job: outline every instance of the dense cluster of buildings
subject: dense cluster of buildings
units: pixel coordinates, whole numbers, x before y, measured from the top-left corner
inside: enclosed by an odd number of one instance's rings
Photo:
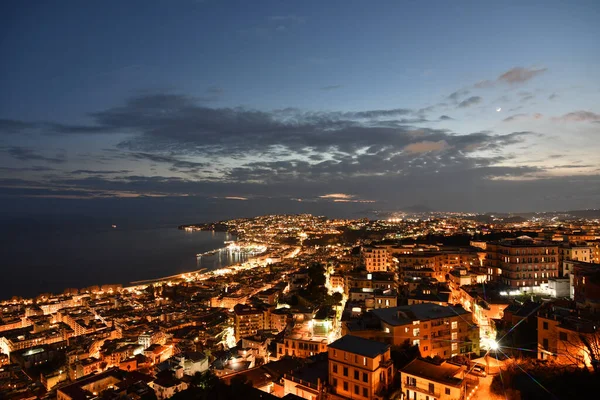
[[[12,299],[0,303],[0,397],[22,399],[90,400],[96,398],[164,399],[199,386],[198,377],[209,371],[227,385],[239,379],[274,397],[296,396],[307,399],[457,399],[486,398],[486,382],[474,367],[493,374],[487,354],[501,351],[509,360],[521,346],[518,326],[526,326],[534,344],[524,356],[575,368],[592,368],[600,357],[600,230],[597,222],[529,221],[525,223],[478,223],[468,216],[453,215],[428,219],[338,220],[302,215],[298,216],[271,216],[222,222],[218,226],[235,233],[237,242],[250,243],[269,250],[241,265],[211,272],[188,274],[129,287],[113,285],[66,291],[60,295],[41,295],[34,299]],[[502,351],[505,340],[513,341]]]

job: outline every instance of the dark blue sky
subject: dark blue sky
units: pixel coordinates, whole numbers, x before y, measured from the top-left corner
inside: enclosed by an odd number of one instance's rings
[[[593,207],[600,204],[600,51],[600,3],[593,1],[517,1],[513,2],[449,1],[286,1],[148,0],[142,1],[1,2],[0,47],[0,194],[4,199],[39,198],[42,209],[48,197],[72,199],[149,196],[193,196],[222,198],[368,202],[374,208],[391,208],[424,203],[433,208],[455,210],[522,210]]]

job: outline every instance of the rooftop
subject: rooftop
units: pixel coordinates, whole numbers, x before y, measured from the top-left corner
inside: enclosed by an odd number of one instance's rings
[[[455,377],[464,368],[461,366],[444,362],[440,364],[420,358],[417,358],[402,369],[401,372],[435,381],[446,385],[458,387],[462,384],[463,379]]]
[[[346,335],[339,339],[329,345],[329,348],[336,349],[372,358],[384,353],[390,348],[390,345],[374,341],[351,335]]]
[[[431,303],[421,303],[412,305],[378,309],[372,310],[371,313],[384,322],[390,325],[404,325],[416,320],[421,321],[465,315],[469,313],[461,306],[441,306]]]

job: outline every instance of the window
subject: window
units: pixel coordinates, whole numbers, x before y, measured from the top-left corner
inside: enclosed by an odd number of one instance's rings
[[[457,340],[457,333],[455,332],[454,331],[451,335],[451,339],[453,340]]]
[[[429,383],[429,391],[430,393],[434,393],[435,387],[436,386],[432,383]]]
[[[348,369],[347,367],[343,367],[343,376],[347,377],[348,375]]]
[[[343,389],[344,391],[348,391],[348,382],[344,381],[343,384]]]
[[[348,353],[344,352],[344,360],[347,360],[347,354]]]
[[[457,322],[455,321],[454,320],[451,324],[451,329],[457,329]]]
[[[369,398],[368,391],[368,389],[367,388],[363,388],[363,397],[368,398]]]
[[[548,350],[549,346],[548,345],[548,340],[549,339],[545,338],[543,340],[543,348],[546,350]]]
[[[355,369],[354,372],[354,378],[355,380],[359,380],[360,379],[359,375],[359,371]]]
[[[356,354],[354,357],[354,363],[358,363],[358,357]]]
[[[363,365],[366,366],[367,365],[367,361],[366,357],[363,357]]]
[[[333,373],[337,373],[338,372],[338,368],[337,364],[334,363],[332,367]]]
[[[368,383],[368,374],[363,372],[362,377],[363,382]]]
[[[567,333],[565,332],[559,332],[559,339],[562,341],[567,341],[568,339]]]
[[[333,353],[334,357],[337,357],[337,352],[334,348]]]
[[[450,388],[445,388],[445,393],[446,395],[450,395]]]
[[[544,330],[548,330],[548,324],[545,320],[543,323],[543,328]]]
[[[333,381],[333,386],[336,387],[337,387],[337,379],[335,378],[334,377],[332,383]]]
[[[358,385],[354,385],[354,394],[359,395],[360,391],[360,389]]]

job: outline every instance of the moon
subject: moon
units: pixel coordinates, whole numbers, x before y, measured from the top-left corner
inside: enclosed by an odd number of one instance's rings
[[[501,112],[502,108],[500,107],[496,109],[496,112]]]

